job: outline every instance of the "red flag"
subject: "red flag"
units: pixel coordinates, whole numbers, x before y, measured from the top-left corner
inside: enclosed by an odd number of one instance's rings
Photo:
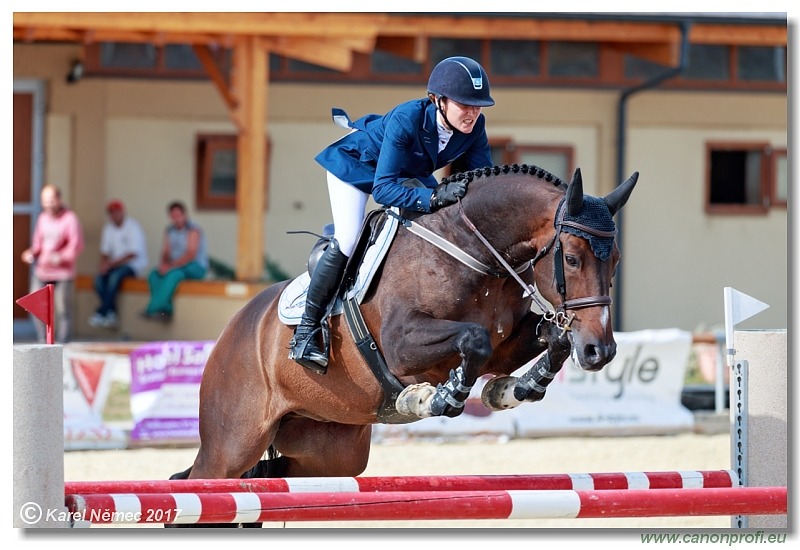
[[[47,344],[53,344],[53,284],[47,284],[42,288],[16,300],[17,304],[32,314],[45,324],[47,328]]]

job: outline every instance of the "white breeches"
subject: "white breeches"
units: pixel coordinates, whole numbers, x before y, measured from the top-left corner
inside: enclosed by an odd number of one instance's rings
[[[365,210],[370,194],[360,191],[355,187],[339,179],[331,173],[327,171],[327,180],[334,226],[334,235],[338,242],[342,253],[350,257],[355,246],[365,215]]]

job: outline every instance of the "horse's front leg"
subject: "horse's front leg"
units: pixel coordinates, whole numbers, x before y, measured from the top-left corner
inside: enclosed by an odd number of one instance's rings
[[[516,344],[510,341],[511,351],[499,347],[498,352],[502,351],[507,363],[510,359],[513,366],[527,362],[531,356],[540,353],[543,345],[547,345],[547,352],[540,357],[529,370],[519,377],[503,375],[494,378],[485,385],[481,398],[485,406],[491,410],[505,410],[519,406],[523,402],[536,402],[543,399],[548,385],[560,370],[571,352],[571,344],[568,337],[563,330],[551,323],[537,321],[535,335],[530,333],[531,325],[524,325],[526,338],[518,340]]]
[[[449,357],[459,354],[460,364],[450,369],[446,380],[439,382],[435,387],[428,382],[410,385],[397,397],[396,406],[398,412],[423,418],[435,416],[455,417],[463,412],[465,402],[478,378],[481,369],[493,352],[488,330],[478,324],[435,319],[420,313],[412,318],[407,317],[402,322],[403,337],[387,347],[386,359],[396,376],[425,377],[434,380],[436,376],[434,366],[441,364],[446,365]],[[391,328],[391,322],[386,322],[382,328],[382,334],[396,334],[397,327]]]
[[[571,351],[571,343],[566,335],[556,335],[548,339],[548,351],[526,373],[521,376],[514,387],[514,398],[520,402],[525,401],[535,402],[543,399],[548,385],[563,366]]]

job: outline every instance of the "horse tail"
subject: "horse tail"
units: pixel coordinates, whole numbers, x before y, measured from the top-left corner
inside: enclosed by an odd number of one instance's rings
[[[178,480],[187,479],[191,472],[192,468],[193,467],[190,467],[185,470],[181,472],[177,473],[174,474],[169,477],[169,480]]]

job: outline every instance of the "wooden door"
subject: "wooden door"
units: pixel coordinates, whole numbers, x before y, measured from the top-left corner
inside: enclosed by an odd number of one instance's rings
[[[33,223],[38,207],[37,195],[39,186],[38,177],[39,169],[36,151],[38,147],[36,141],[40,138],[37,129],[37,107],[41,99],[38,87],[34,85],[28,86],[15,84],[13,106],[13,254],[12,262],[13,270],[13,317],[14,321],[28,319],[28,313],[16,304],[16,300],[29,292],[30,269],[20,258],[22,251],[29,246]]]

